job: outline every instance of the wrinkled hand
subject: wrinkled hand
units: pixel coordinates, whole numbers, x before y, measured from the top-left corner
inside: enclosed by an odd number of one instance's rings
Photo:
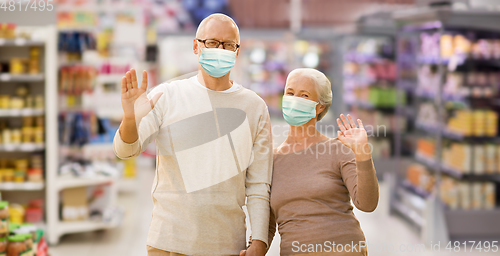
[[[342,113],[339,118],[341,119],[337,118],[337,123],[341,131],[338,131],[338,138],[343,144],[352,149],[354,153],[358,154],[359,153],[363,153],[362,151],[366,149],[368,145],[367,133],[360,119],[356,120],[359,126],[358,128],[355,123],[350,114],[347,115],[347,119]]]
[[[147,72],[145,71],[142,72],[143,77],[142,82],[140,88],[138,85],[136,73],[135,69],[132,69],[126,73],[126,74],[121,80],[121,98],[122,106],[124,113],[124,118],[131,119],[135,119],[137,124],[139,124],[140,120],[150,112],[162,94],[161,92],[154,95],[150,101],[147,96],[147,89],[148,85]]]
[[[241,250],[240,252],[240,256],[265,256],[266,252],[266,244],[263,242],[259,240],[253,240],[251,245],[250,246],[247,250]]]

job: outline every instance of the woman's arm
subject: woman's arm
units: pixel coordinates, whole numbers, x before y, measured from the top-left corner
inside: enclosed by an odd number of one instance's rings
[[[355,153],[351,151],[351,153],[342,155],[339,160],[341,174],[345,185],[347,188],[354,204],[359,210],[366,212],[373,212],[376,208],[378,204],[379,195],[378,182],[375,169],[371,157],[367,160],[362,158]],[[359,159],[364,159],[360,161]]]
[[[371,212],[375,210],[378,204],[379,193],[378,186],[378,182],[375,169],[371,157],[371,151],[367,139],[367,134],[361,121],[358,119],[359,129],[349,114],[348,116],[349,122],[343,114],[337,120],[341,132],[338,132],[338,138],[344,145],[342,146],[350,148],[341,150],[341,155],[339,159],[340,169],[343,180],[349,192],[353,202],[360,211]]]

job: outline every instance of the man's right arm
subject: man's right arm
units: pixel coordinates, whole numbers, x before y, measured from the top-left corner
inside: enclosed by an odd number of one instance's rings
[[[147,73],[143,70],[143,79],[140,88],[138,85],[134,69],[131,69],[121,81],[121,98],[124,115],[121,125],[115,135],[113,146],[115,154],[122,159],[134,157],[140,154],[142,148],[154,139],[158,132],[161,124],[162,114],[158,107],[155,109],[155,105],[163,93],[159,91],[157,86],[149,95],[146,95],[147,85]]]

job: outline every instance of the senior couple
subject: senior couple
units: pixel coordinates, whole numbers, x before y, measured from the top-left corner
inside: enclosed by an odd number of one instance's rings
[[[271,126],[267,106],[258,95],[228,78],[239,52],[239,29],[231,18],[222,14],[213,14],[200,23],[193,44],[193,51],[199,61],[199,72],[191,78],[158,85],[147,94],[147,72],[143,71],[140,86],[134,69],[130,70],[121,80],[121,99],[124,117],[114,139],[114,151],[119,158],[129,158],[137,156],[155,139],[157,147],[156,173],[152,188],[153,210],[147,241],[148,256],[197,255],[265,255],[272,241],[277,227],[281,237],[281,255],[366,255],[365,238],[350,201],[360,210],[370,212],[376,208],[378,201],[378,183],[367,140],[367,134],[360,119],[354,121],[350,115],[342,115],[336,120],[340,128],[337,138],[329,138],[316,130],[315,125],[327,112],[332,102],[331,84],[324,74],[314,69],[296,69],[288,75],[282,103],[283,115],[289,126],[288,138],[278,147],[272,150]],[[244,205],[249,214],[251,238],[247,247]]]

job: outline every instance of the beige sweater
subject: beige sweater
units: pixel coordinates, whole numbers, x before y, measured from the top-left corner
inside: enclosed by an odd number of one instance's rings
[[[366,239],[354,214],[350,199],[358,209],[368,212],[374,211],[378,203],[378,182],[372,160],[356,162],[354,153],[337,139],[327,139],[303,150],[288,154],[274,153],[274,169],[271,190],[271,212],[269,238],[271,244],[278,223],[278,230],[281,236],[281,255],[286,255],[310,252],[311,244],[315,247],[314,252],[318,252],[321,247],[324,252],[333,247],[333,243],[345,245],[358,244]],[[353,255],[364,255],[367,250],[360,250],[361,252]],[[318,255],[330,255],[330,253]]]
[[[121,158],[135,157],[143,151],[150,142],[155,141],[157,146],[156,173],[152,189],[152,197],[154,205],[147,243],[148,245],[162,250],[189,255],[237,255],[246,245],[245,213],[242,209],[246,201],[253,237],[267,243],[269,214],[269,198],[272,167],[272,149],[270,125],[268,111],[264,101],[253,92],[242,87],[232,92],[221,92],[208,90],[196,84],[195,77],[157,86],[148,96],[154,95],[158,92],[164,92],[153,110],[141,120],[139,127],[139,140],[132,144],[125,143],[117,131],[114,141],[114,149],[117,156]]]

